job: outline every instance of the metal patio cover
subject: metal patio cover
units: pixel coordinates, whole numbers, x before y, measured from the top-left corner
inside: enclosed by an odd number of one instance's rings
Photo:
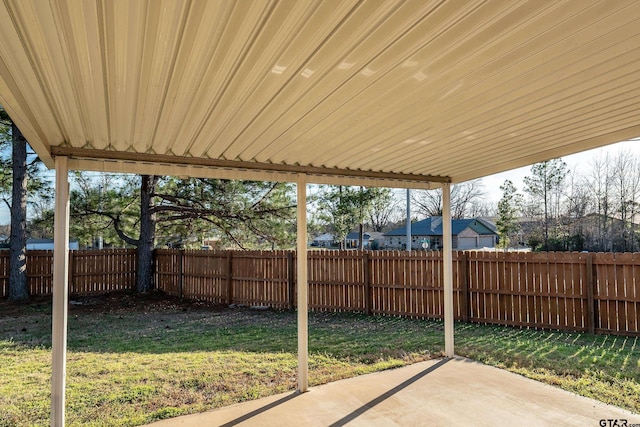
[[[68,156],[70,168],[165,174],[291,180],[290,173],[308,173],[318,182],[366,183],[405,186],[424,188],[431,182],[459,182],[635,137],[640,136],[640,1],[512,1],[393,1],[305,1],[59,0],[5,0],[0,3],[0,101],[49,168],[57,155]]]
[[[52,332],[52,426],[65,425],[65,405],[69,215],[68,168],[187,176],[296,181],[298,200],[306,200],[306,182],[426,188],[443,185],[443,262],[445,355],[454,356],[452,252],[449,198],[451,184],[640,136],[640,0],[521,1],[269,0],[0,0],[0,102],[46,164],[56,168],[56,192]],[[297,203],[298,391],[308,388],[306,204]]]

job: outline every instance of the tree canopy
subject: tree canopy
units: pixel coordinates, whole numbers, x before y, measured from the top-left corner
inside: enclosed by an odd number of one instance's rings
[[[504,194],[498,203],[498,217],[496,221],[496,227],[500,239],[499,246],[505,249],[509,247],[511,240],[511,236],[519,230],[520,226],[518,222],[518,214],[520,209],[521,201],[516,188],[510,180],[507,180],[499,187]]]
[[[524,178],[525,191],[529,194],[530,198],[529,208],[532,216],[538,216],[542,215],[543,220],[542,224],[543,238],[543,250],[549,250],[551,247],[549,240],[549,232],[552,218],[558,218],[560,214],[562,193],[563,189],[562,185],[569,171],[566,163],[561,159],[555,159],[535,164],[531,167],[531,175]]]
[[[156,244],[160,246],[182,248],[186,247],[199,248],[203,237],[218,237],[226,245],[245,249],[252,248],[291,247],[295,240],[295,195],[292,184],[246,181],[232,181],[192,178],[159,177],[153,190],[150,211],[156,224],[161,226],[157,233]],[[91,245],[98,235],[102,234],[106,245],[136,245],[140,228],[140,178],[132,175],[91,174],[84,172],[75,172],[73,180],[75,184],[71,193],[72,233],[86,245]]]
[[[379,211],[375,210],[391,199],[391,190],[384,188],[372,188],[341,186],[322,186],[317,195],[317,205],[316,220],[332,231],[334,235],[334,239],[343,245],[346,237],[351,230],[360,225],[361,234],[363,225],[367,219],[380,221],[376,226],[381,227],[381,222],[390,217],[393,211],[385,212],[388,206]],[[364,240],[360,238],[360,243]]]

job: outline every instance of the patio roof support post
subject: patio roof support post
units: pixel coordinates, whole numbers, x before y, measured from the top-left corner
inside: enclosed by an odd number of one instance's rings
[[[454,323],[453,300],[453,280],[452,257],[452,228],[450,198],[451,198],[450,183],[445,183],[442,188],[443,196],[443,216],[442,220],[443,226],[443,269],[444,291],[444,319],[445,341],[445,356],[451,359],[454,355]]]
[[[61,427],[65,425],[65,402],[67,331],[68,287],[69,222],[69,190],[67,157],[57,156],[55,160],[56,179],[55,188],[54,250],[53,267],[53,296],[52,319],[52,376],[51,427]]]
[[[307,245],[306,190],[307,180],[305,174],[299,174],[297,182],[297,322],[298,344],[298,392],[303,393],[308,391],[308,287],[307,264]]]
[[[412,246],[411,223],[411,209],[410,200],[411,202],[410,190],[408,187],[406,190],[406,221],[405,225],[406,229],[406,250],[411,253]]]

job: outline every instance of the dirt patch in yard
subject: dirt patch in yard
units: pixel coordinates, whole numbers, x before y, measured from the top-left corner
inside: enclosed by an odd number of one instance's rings
[[[69,296],[69,312],[77,314],[86,313],[149,312],[205,310],[218,311],[225,309],[227,305],[204,301],[199,301],[184,299],[157,291],[153,291],[145,294],[136,294],[132,292],[114,292],[106,294],[85,296]],[[13,302],[6,299],[0,299],[0,317],[9,316],[15,316],[32,313],[50,313],[52,305],[52,296],[36,296],[25,302]]]

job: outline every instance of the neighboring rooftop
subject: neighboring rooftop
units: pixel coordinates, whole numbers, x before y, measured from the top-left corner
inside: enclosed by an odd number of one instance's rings
[[[457,235],[467,228],[471,229],[480,235],[496,235],[495,226],[488,221],[480,218],[474,218],[470,219],[458,219],[452,220],[452,235]],[[415,222],[411,224],[411,234],[415,236],[443,236],[442,223],[442,217],[437,217],[429,217],[423,220]],[[406,227],[400,227],[383,234],[386,236],[406,236]]]

